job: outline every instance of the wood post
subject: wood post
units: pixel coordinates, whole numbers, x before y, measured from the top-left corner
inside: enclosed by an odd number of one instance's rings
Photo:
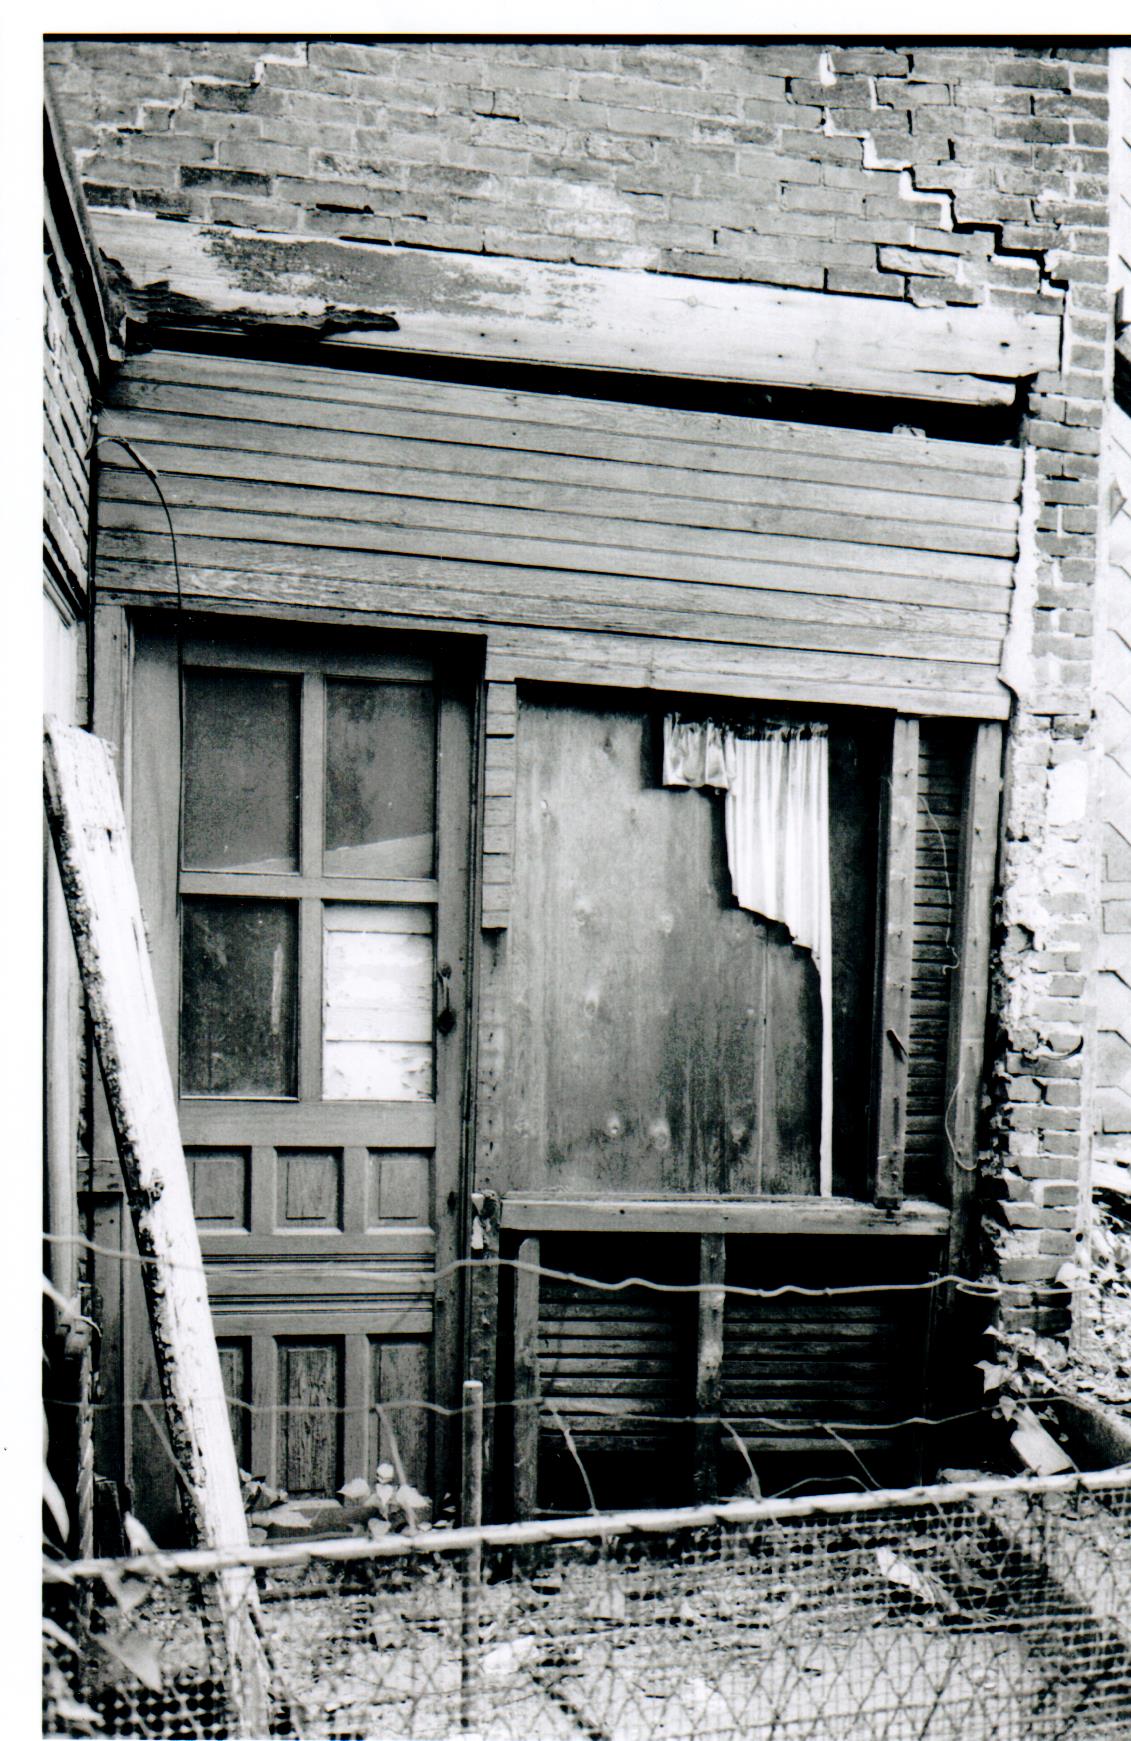
[[[897,715],[893,723],[891,772],[884,805],[886,827],[881,829],[881,845],[887,844],[881,871],[881,912],[876,1033],[875,1202],[894,1207],[902,1200],[906,1141],[908,1060],[910,1049],[911,987],[919,743],[918,720]]]
[[[461,1572],[460,1715],[460,1728],[466,1730],[473,1728],[474,1691],[479,1643],[480,1594],[482,1577],[482,1542],[477,1541],[464,1550]],[[463,1387],[460,1527],[477,1530],[482,1525],[483,1507],[483,1386],[478,1380],[466,1380]]]
[[[951,994],[945,1105],[946,1163],[951,1212],[950,1268],[957,1272],[968,1259],[970,1204],[976,1183],[977,1123],[985,1057],[993,891],[996,873],[1002,754],[1002,728],[997,722],[978,725],[971,755],[958,854],[954,935],[957,962]]]
[[[720,1411],[725,1303],[724,1283],[725,1279],[726,1239],[724,1234],[703,1234],[700,1238],[700,1276],[696,1384],[696,1416],[694,1466],[694,1497],[699,1503],[717,1498],[719,1433],[717,1417]]]
[[[45,798],[139,1254],[171,1449],[178,1467],[185,1517],[195,1544],[239,1553],[249,1544],[225,1393],[145,933],[118,786],[107,744],[82,730],[48,720],[45,732]],[[237,1566],[218,1572],[213,1587],[226,1647],[224,1671],[234,1736],[262,1737],[270,1726],[267,1664],[262,1648],[254,1573]]]
[[[538,1357],[537,1350],[540,1280],[538,1269],[540,1258],[540,1239],[536,1234],[521,1239],[518,1251],[518,1266],[514,1273],[514,1347],[513,1410],[514,1516],[519,1521],[533,1516],[537,1507],[538,1455],[540,1418]]]
[[[950,1211],[948,1235],[942,1250],[947,1274],[970,1274],[974,1260],[974,1202],[977,1183],[977,1127],[985,1061],[993,893],[997,862],[1003,734],[999,723],[978,725],[968,764],[957,858],[953,930],[955,967],[951,988],[944,1109],[945,1177]],[[934,1298],[928,1375],[928,1413],[943,1417],[966,1405],[967,1393],[961,1377],[966,1371],[955,1351],[972,1347],[984,1324],[987,1303],[963,1294],[950,1282]]]

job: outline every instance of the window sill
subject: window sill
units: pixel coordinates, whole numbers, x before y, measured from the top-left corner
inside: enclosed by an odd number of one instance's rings
[[[570,1232],[609,1233],[761,1234],[916,1235],[940,1240],[949,1228],[949,1212],[942,1206],[922,1200],[907,1200],[891,1210],[851,1199],[804,1196],[755,1198],[696,1197],[646,1198],[566,1198],[515,1193],[502,1196],[499,1221],[502,1229],[532,1233]]]

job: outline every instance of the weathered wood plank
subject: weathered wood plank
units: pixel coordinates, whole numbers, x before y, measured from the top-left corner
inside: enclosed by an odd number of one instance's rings
[[[898,656],[923,656],[959,665],[998,665],[1005,628],[1004,594],[990,588],[955,588],[948,603],[932,604],[918,597],[894,598],[904,581],[911,595],[931,589],[914,577],[861,577],[829,571],[823,590],[817,572],[784,566],[764,574],[764,564],[713,565],[689,561],[685,577],[614,575],[598,571],[429,562],[372,552],[324,553],[272,544],[269,557],[278,590],[297,604],[403,613],[431,621],[450,611],[455,622],[568,629],[644,631],[673,639],[729,641],[738,646],[854,647],[872,657],[890,645]],[[185,595],[267,601],[262,564],[249,566],[239,545],[223,546],[223,540],[185,540],[182,582]],[[165,594],[175,576],[157,548],[130,531],[123,536],[108,534],[102,570],[108,592],[119,579],[134,594]],[[656,569],[678,566],[660,556]],[[122,559],[113,551],[133,551],[136,558]]]
[[[681,279],[634,270],[576,266],[392,247],[380,249],[320,238],[284,238],[159,220],[149,214],[98,209],[92,219],[98,245],[118,263],[135,307],[159,316],[170,284],[204,316],[239,321],[254,313],[317,326],[332,309],[339,320],[344,306],[358,308],[359,324],[372,329],[374,316],[388,317],[385,330],[351,334],[354,344],[426,354],[496,356],[520,360],[899,395],[972,403],[1010,403],[1015,378],[1057,365],[1060,326],[1055,318],[994,309],[924,309],[870,298]],[[247,254],[270,248],[272,272],[248,273],[235,243]]]
[[[582,708],[524,698],[520,722],[516,849],[517,881],[512,935],[525,946],[512,962],[512,1020],[528,1051],[514,1073],[512,1137],[505,1160],[508,1184],[571,1190],[727,1192],[816,1189],[819,1106],[811,1064],[819,1014],[811,962],[719,892],[718,866],[723,850],[721,810],[702,795],[663,790],[651,774],[649,722],[620,696],[604,706]]]
[[[501,1200],[500,1223],[507,1230],[551,1232],[730,1233],[781,1233],[873,1236],[877,1235],[942,1237],[948,1229],[948,1212],[936,1204],[906,1200],[888,1212],[873,1204],[846,1199],[797,1196],[786,1199],[762,1200],[690,1197],[643,1198],[619,1197],[570,1198],[507,1192]]]
[[[832,655],[796,653],[786,662],[763,649],[738,649],[715,642],[675,644],[642,636],[556,633],[538,629],[510,630],[502,626],[491,638],[492,658],[520,680],[581,683],[625,688],[722,695],[741,698],[819,703],[897,706],[919,713],[1002,719],[1008,713],[1009,695],[992,671],[979,667],[935,666],[860,656],[838,660]]]
[[[171,1447],[181,1473],[186,1519],[197,1544],[238,1552],[248,1541],[220,1361],[209,1308],[188,1178],[119,791],[107,745],[79,729],[49,721],[45,733],[45,798],[139,1252],[147,1261],[142,1270]],[[267,1669],[258,1635],[256,1586],[245,1570],[221,1572],[215,1584],[227,1654],[226,1675],[233,1722],[241,1735],[263,1734],[267,1725]]]
[[[186,1099],[180,1102],[181,1127],[186,1144],[206,1143],[224,1146],[250,1142],[270,1145],[321,1146],[350,1142],[356,1133],[356,1110],[347,1103],[326,1102],[319,1105],[264,1101],[227,1104]],[[426,1149],[435,1146],[436,1108],[432,1103],[391,1101],[378,1103],[382,1144],[407,1149]]]
[[[488,681],[485,691],[485,749],[483,767],[484,811],[482,837],[481,892],[481,927],[485,930],[503,931],[509,923],[513,876],[513,858],[515,842],[515,810],[517,697],[514,682]]]
[[[942,1199],[945,1101],[945,1064],[952,978],[955,961],[953,925],[958,849],[960,798],[959,781],[970,728],[923,721],[920,731],[919,785],[914,885],[913,950],[907,1099],[905,1188],[912,1194]]]
[[[358,492],[373,497],[489,506],[606,519],[749,530],[754,511],[778,508],[873,519],[955,526],[1016,535],[1017,505],[999,492],[992,496],[946,493],[914,492],[894,467],[903,488],[884,489],[870,467],[855,484],[834,479],[798,480],[767,474],[765,462],[736,474],[697,473],[654,464],[620,465],[595,457],[542,456],[432,443],[422,455],[398,453],[398,463],[324,460],[238,448],[157,442],[141,419],[146,458],[180,499],[221,502],[244,494],[263,498],[283,512],[297,511],[288,502],[322,498],[325,518],[340,513],[334,499]],[[120,499],[143,500],[132,469],[107,463],[101,468],[106,488]],[[223,499],[214,493],[217,478],[229,483]]]
[[[554,398],[551,417],[544,397],[395,378],[366,380],[359,396],[347,400],[339,383],[350,378],[304,368],[286,369],[291,415],[279,423],[279,407],[261,391],[260,365],[229,364],[228,390],[215,391],[211,377],[217,359],[151,353],[161,374],[151,383],[145,377],[146,358],[136,358],[111,390],[103,428],[146,444],[145,452],[175,472],[209,463],[210,450],[224,450],[248,462],[313,464],[316,469],[385,467],[466,473],[485,478],[592,484],[731,500],[751,478],[848,487],[866,466],[866,489],[947,498],[970,505],[1013,501],[1020,476],[1017,450],[798,424],[661,411],[646,406]],[[181,384],[163,385],[167,368],[191,365]],[[354,428],[358,407],[373,414],[368,427]]]
[[[875,1176],[874,1193],[877,1205],[897,1205],[902,1198],[906,1138],[907,1080],[910,1049],[910,989],[912,972],[914,861],[918,799],[918,720],[898,716],[893,723],[890,781],[885,794],[885,827],[881,835],[887,849],[881,854],[883,896],[877,969],[879,984],[875,1053],[877,1075]]]
[[[415,602],[410,614],[386,609],[367,585],[328,581],[316,574],[292,582],[281,567],[269,572],[260,567],[231,576],[210,572],[206,587],[189,571],[183,590],[197,608],[277,619],[281,609],[296,620],[324,620],[329,613],[336,622],[403,632],[429,629],[441,633],[487,633],[487,678],[574,683],[744,698],[889,708],[894,704],[924,716],[1005,718],[1010,698],[992,667],[899,662],[861,655],[825,655],[823,669],[810,666],[821,655],[798,653],[791,658],[717,642],[674,642],[640,636],[560,630],[503,623],[455,621]],[[109,604],[143,596],[148,604],[172,607],[177,603],[175,592],[108,587],[101,594]]]
[[[1010,450],[391,377],[205,357],[148,356],[119,390],[121,427],[159,454],[176,523],[187,597],[290,609],[381,612],[419,624],[523,632],[528,665],[505,676],[640,683],[626,636],[669,645],[670,687],[688,687],[705,645],[735,648],[732,671],[770,699],[834,699],[996,717],[1003,712],[996,675],[1005,628],[1016,540],[1018,457]],[[164,514],[130,467],[117,467],[108,448],[100,526],[100,580],[152,598],[175,594]],[[626,669],[606,678],[598,669],[630,651]]]
[[[465,1103],[469,1058],[475,1068],[469,937],[474,921],[467,875],[471,851],[469,800],[476,778],[472,733],[471,675],[439,673],[436,690],[437,750],[437,878],[439,890],[435,966],[449,970],[444,981],[455,1021],[447,1031],[435,1026],[436,1079],[439,1093],[430,1216],[437,1230],[436,1261],[440,1276],[436,1289],[435,1328],[431,1353],[433,1396],[445,1409],[457,1407],[465,1349],[465,1277],[456,1265],[466,1256],[464,1206],[471,1161]],[[460,1441],[446,1415],[421,1417],[425,1443],[431,1435],[435,1483],[454,1491]]]
[[[956,967],[950,1006],[945,1100],[946,1178],[951,1209],[951,1243],[948,1266],[958,1274],[970,1259],[971,1205],[976,1186],[977,1122],[985,1057],[992,904],[997,861],[1002,749],[1002,728],[994,723],[978,727],[969,767],[956,872],[957,910],[955,926]]]
[[[537,1507],[540,1379],[538,1346],[540,1241],[537,1235],[526,1235],[519,1243],[517,1257],[519,1267],[514,1270],[514,1364],[513,1387],[514,1413],[513,1436],[514,1453],[513,1498],[515,1518],[520,1520],[532,1516]]]
[[[130,359],[128,369],[118,373],[109,388],[110,405],[119,409],[133,404],[135,383],[147,393],[195,388],[195,409],[205,415],[224,415],[226,391],[263,400],[259,410],[249,413],[278,424],[278,407],[267,407],[271,396],[309,404],[284,421],[298,423],[322,406],[351,407],[351,415],[374,405],[386,412],[434,416],[441,440],[451,439],[451,417],[484,419],[498,426],[496,441],[540,450],[542,437],[532,438],[525,426],[582,430],[589,441],[595,434],[624,437],[630,444],[622,457],[638,461],[641,436],[716,449],[718,456],[749,447],[883,461],[898,458],[907,463],[1020,481],[1023,458],[1017,448],[967,441],[926,442],[911,432],[890,433],[698,411],[689,412],[627,400],[553,395],[550,412],[546,393],[418,378],[399,373],[363,373],[326,364],[257,361],[156,348]],[[685,461],[701,470],[712,462],[698,453]],[[207,405],[201,405],[200,384],[207,388]],[[575,439],[575,452],[584,453],[590,449]]]
[[[697,1502],[717,1498],[718,1478],[718,1422],[714,1419],[720,1411],[724,1336],[726,1243],[724,1234],[708,1233],[700,1236],[700,1284],[695,1401],[696,1414],[702,1418],[696,1424],[694,1458],[694,1491]]]
[[[359,491],[305,488],[174,474],[162,486],[179,528],[189,535],[235,537],[249,541],[344,544],[349,527],[366,530],[369,544],[408,532],[430,545],[456,535],[473,552],[478,537],[499,541],[499,555],[512,551],[528,562],[541,550],[543,562],[569,566],[570,542],[593,547],[605,568],[609,550],[660,550],[687,555],[742,557],[752,534],[842,541],[899,548],[1014,558],[1018,544],[1012,515],[1004,514],[1004,527],[962,525],[920,516],[904,519],[886,515],[887,499],[880,495],[872,513],[865,495],[852,515],[824,505],[816,491],[817,505],[751,501],[741,514],[708,513],[647,517],[648,500],[613,502],[634,512],[611,516],[599,495],[571,508],[567,490],[560,508],[544,498],[539,505],[511,504],[508,491],[485,503],[438,495],[373,494],[358,502]],[[109,528],[129,526],[169,535],[162,506],[143,496],[131,472],[108,470],[100,479],[100,519]]]

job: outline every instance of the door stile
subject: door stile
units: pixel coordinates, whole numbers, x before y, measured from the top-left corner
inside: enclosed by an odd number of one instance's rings
[[[251,1429],[250,1438],[252,1467],[249,1473],[270,1481],[276,1470],[278,1387],[277,1355],[274,1336],[268,1332],[251,1336]]]
[[[307,1103],[320,1101],[322,1094],[322,901],[320,897],[306,895],[299,900],[299,950],[298,959],[299,981],[298,1087],[300,1100]]]
[[[471,697],[440,671],[437,681],[437,830],[436,1023],[434,1035],[437,1092],[435,1148],[433,1152],[433,1224],[436,1230],[436,1272],[432,1358],[433,1398],[446,1409],[458,1408],[462,1397],[462,1279],[454,1266],[464,1253],[466,1142],[465,1099],[471,1002],[469,980],[469,911],[470,830],[469,795],[472,789]],[[455,1490],[459,1432],[452,1433],[447,1416],[437,1412],[433,1436],[433,1478],[437,1488]],[[440,1019],[447,1005],[456,1019],[449,1032],[443,1032]]]
[[[268,1237],[274,1230],[276,1211],[276,1157],[274,1147],[255,1144],[250,1149],[251,1180],[250,1201],[250,1230],[253,1236]]]

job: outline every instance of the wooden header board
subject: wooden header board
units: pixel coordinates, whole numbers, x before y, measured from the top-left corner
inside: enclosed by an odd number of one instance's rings
[[[884,707],[911,714],[1005,717],[1010,696],[997,677],[1016,557],[1021,454],[1009,448],[735,417],[278,363],[156,352],[132,360],[115,386],[102,433],[125,436],[159,476],[175,530],[185,602],[276,614],[317,612],[410,627],[471,630],[487,638],[487,675]],[[177,595],[168,525],[150,481],[118,446],[106,443],[100,489],[98,582],[102,598],[172,601]]]
[[[101,250],[113,262],[134,315],[153,324],[191,320],[240,329],[276,322],[312,333],[341,334],[331,343],[432,355],[634,370],[667,376],[889,395],[968,405],[1012,404],[1018,380],[1059,364],[1060,316],[987,306],[919,307],[896,298],[836,294],[617,267],[598,267],[422,248],[380,247],[322,236],[292,236],[159,218],[147,213],[97,208],[93,220]]]

